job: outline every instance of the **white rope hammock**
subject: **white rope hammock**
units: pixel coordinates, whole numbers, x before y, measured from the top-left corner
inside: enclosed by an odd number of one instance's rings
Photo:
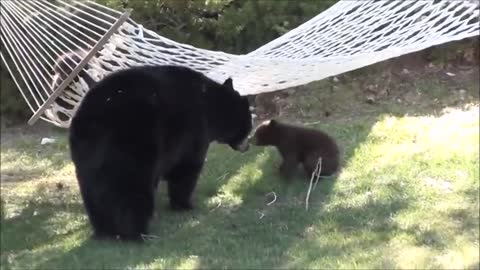
[[[376,0],[360,1],[343,0],[295,29],[246,55],[236,55],[202,49],[172,41],[146,29],[128,18],[129,12],[122,13],[92,2],[56,1],[55,5],[45,0],[23,1],[2,0],[1,25],[1,57],[34,115],[28,123],[32,124],[39,118],[62,127],[68,127],[77,106],[88,89],[86,81],[76,76],[82,69],[96,81],[113,71],[141,64],[171,64],[191,67],[220,82],[229,77],[233,77],[234,87],[243,95],[264,93],[305,84],[439,44],[479,35],[479,0],[381,1]],[[56,80],[51,71],[58,55],[75,51],[64,59],[64,64],[59,70],[60,80]]]

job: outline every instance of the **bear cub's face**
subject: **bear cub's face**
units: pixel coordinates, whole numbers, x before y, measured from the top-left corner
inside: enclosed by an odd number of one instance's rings
[[[258,126],[255,130],[254,134],[253,135],[250,139],[251,143],[258,146],[265,146],[270,145],[274,142],[272,140],[275,136],[275,131],[276,121],[272,119],[273,120],[269,120],[265,121]]]

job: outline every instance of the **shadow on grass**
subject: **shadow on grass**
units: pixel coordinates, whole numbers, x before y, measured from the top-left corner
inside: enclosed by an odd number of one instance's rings
[[[388,239],[388,232],[394,229],[389,221],[390,216],[408,205],[398,197],[388,201],[371,201],[359,207],[340,206],[325,212],[322,206],[328,202],[329,195],[336,179],[330,179],[319,183],[317,195],[312,198],[311,208],[307,213],[302,203],[295,204],[296,199],[286,192],[292,189],[304,190],[305,184],[287,183],[270,183],[279,194],[286,193],[285,197],[269,207],[265,206],[261,185],[266,181],[271,181],[275,179],[267,174],[259,179],[256,184],[241,190],[243,197],[243,203],[237,206],[223,207],[208,209],[205,202],[207,198],[200,198],[197,209],[189,213],[175,213],[164,210],[164,201],[156,207],[161,209],[160,219],[152,222],[151,233],[157,237],[142,245],[111,242],[100,242],[92,240],[88,237],[90,229],[84,220],[60,232],[57,224],[51,219],[63,211],[74,216],[66,217],[65,222],[71,222],[84,214],[82,205],[75,203],[31,203],[13,218],[2,220],[2,255],[24,250],[36,250],[25,262],[25,267],[43,269],[66,268],[92,268],[123,269],[131,267],[145,268],[152,265],[167,268],[179,268],[187,262],[193,262],[185,267],[208,269],[225,267],[244,268],[273,267],[287,267],[291,262],[286,252],[294,245],[304,245],[304,253],[294,266],[303,266],[322,255],[340,259],[353,250],[371,248]],[[308,240],[308,228],[314,224],[323,222],[346,235],[356,235],[367,232],[376,234],[362,242],[345,243],[341,241],[321,243]],[[79,233],[78,244],[71,248],[59,247],[68,246],[68,240]],[[262,219],[258,215],[258,210],[266,213]],[[6,268],[9,262],[3,262]]]
[[[42,249],[47,246],[59,243],[71,234],[85,229],[85,225],[71,217],[83,215],[83,207],[80,203],[71,201],[63,200],[64,196],[58,194],[50,196],[45,193],[46,189],[42,186],[29,196],[10,198],[6,201],[2,195],[1,236],[1,254],[2,268],[8,269],[13,268],[12,264],[16,265],[15,259],[11,257],[20,254],[24,255],[36,249]],[[10,210],[9,217],[5,216],[7,204],[13,204],[19,209]],[[24,267],[31,268],[34,261],[24,264]],[[49,256],[49,254],[45,254],[41,256]],[[17,202],[12,203],[12,199]]]
[[[26,207],[20,210],[18,214],[11,218],[5,219],[2,215],[2,240],[2,252],[9,252],[32,249],[58,240],[67,235],[71,231],[64,231],[60,233],[51,230],[53,225],[52,219],[56,214],[67,211],[75,215],[83,214],[82,204],[74,203],[55,203],[43,202],[37,203],[32,200],[29,200]]]
[[[388,242],[393,236],[391,232],[398,229],[396,224],[392,222],[391,217],[409,206],[409,202],[401,197],[396,197],[389,200],[379,201],[370,201],[362,205],[351,207],[345,206],[335,207],[327,211],[321,211],[316,216],[318,224],[325,224],[323,230],[304,237],[303,241],[299,241],[291,248],[289,256],[285,256],[280,264],[276,265],[276,267],[296,269],[314,268],[320,266],[327,269],[338,268],[338,261],[348,261],[344,258],[348,257],[359,263],[363,260],[371,259],[386,254],[379,254],[378,247]],[[367,253],[371,257],[364,257]]]

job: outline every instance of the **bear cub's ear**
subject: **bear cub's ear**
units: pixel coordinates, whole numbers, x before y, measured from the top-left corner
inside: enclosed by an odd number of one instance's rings
[[[260,126],[268,127],[272,127],[276,125],[278,123],[273,119],[268,119],[270,120],[266,120],[261,123]]]
[[[231,77],[228,78],[228,80],[227,78],[223,84],[223,87],[224,85],[227,89],[231,90],[235,90],[233,88],[233,82]]]

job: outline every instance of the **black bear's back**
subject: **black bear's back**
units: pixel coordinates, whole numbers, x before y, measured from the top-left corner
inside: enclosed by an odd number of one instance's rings
[[[88,107],[88,112],[81,112],[84,114],[88,114],[92,115],[96,114],[103,115],[111,111],[116,111],[115,113],[128,112],[123,108],[117,108],[120,106],[125,106],[136,107],[136,105],[149,106],[168,106],[172,109],[193,105],[191,103],[199,100],[198,96],[200,93],[200,84],[205,83],[205,78],[202,74],[186,68],[171,66],[140,66],[118,71],[108,75],[92,88],[85,96],[79,110]]]
[[[115,72],[107,76],[96,84],[85,96],[72,120],[70,128],[70,141],[71,147],[76,149],[76,158],[81,159],[80,155],[89,156],[88,149],[92,149],[109,147],[115,149],[119,144],[124,148],[135,145],[130,151],[135,152],[148,151],[168,145],[171,141],[178,140],[181,134],[198,126],[202,117],[202,113],[191,113],[202,111],[201,84],[206,82],[202,74],[182,67],[162,66],[141,66]],[[155,135],[162,134],[162,138]]]

